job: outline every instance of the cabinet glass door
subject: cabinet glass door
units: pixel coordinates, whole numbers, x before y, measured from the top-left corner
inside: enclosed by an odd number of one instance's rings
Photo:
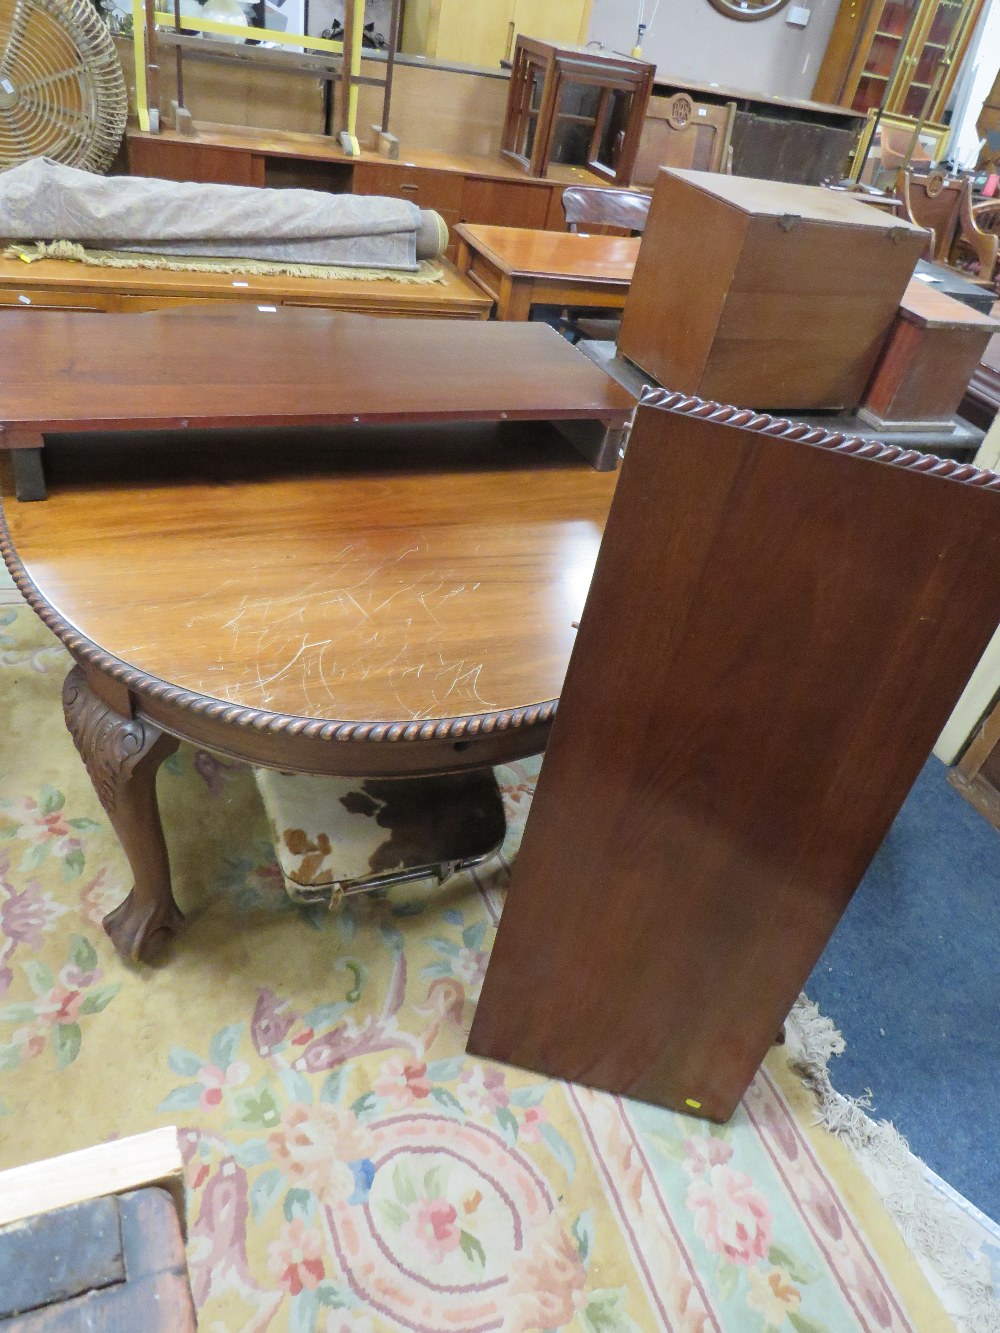
[[[929,22],[925,24],[913,44],[913,50],[908,59],[907,81],[897,100],[896,110],[907,116],[919,117],[923,113],[929,92],[934,83],[941,62],[962,26],[968,6],[964,0],[938,0],[928,11]]]
[[[852,102],[852,109],[864,112],[883,105],[891,84],[897,84],[905,68],[903,57],[918,14],[920,0],[886,0],[879,16]]]
[[[535,146],[548,66],[546,61],[533,58],[521,49],[517,54],[511,76],[511,105],[508,109],[508,121],[504,133],[504,147],[519,159],[526,168],[530,165]]]

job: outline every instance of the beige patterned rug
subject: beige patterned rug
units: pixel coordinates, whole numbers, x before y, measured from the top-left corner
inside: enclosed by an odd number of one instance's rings
[[[185,747],[161,769],[160,789],[177,890],[189,923],[158,968],[124,965],[99,928],[101,918],[129,889],[128,869],[62,723],[59,696],[68,656],[28,610],[0,604],[0,1161],[13,1165],[165,1124],[180,1125],[187,1164],[190,1270],[203,1333],[244,1330],[302,1333],[477,1333],[567,1329],[579,1333],[667,1330],[765,1333],[895,1333],[951,1327],[873,1191],[842,1144],[813,1127],[814,1105],[775,1048],[731,1124],[722,1127],[464,1056],[465,1042],[537,768],[531,762],[500,770],[510,828],[503,858],[483,873],[458,877],[434,893],[407,891],[353,900],[339,913],[293,907],[281,888],[252,776],[243,766]]]

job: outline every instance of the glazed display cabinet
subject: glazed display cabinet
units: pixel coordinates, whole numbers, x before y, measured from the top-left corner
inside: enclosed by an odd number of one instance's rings
[[[984,0],[867,0],[842,0],[812,97],[818,100],[838,102],[862,113],[877,108],[902,116],[941,121],[959,67],[981,10]]]
[[[517,37],[500,154],[532,176],[545,177],[551,163],[582,167],[602,178],[625,186],[630,182],[655,74],[654,66],[628,57],[612,57],[576,47],[562,47],[521,36]]]

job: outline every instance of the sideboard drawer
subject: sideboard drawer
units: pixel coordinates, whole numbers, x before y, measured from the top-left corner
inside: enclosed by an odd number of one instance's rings
[[[13,286],[0,289],[0,309],[29,309],[42,310],[65,309],[95,312],[106,312],[110,307],[110,298],[107,294],[93,291],[75,293]]]
[[[365,162],[358,162],[354,168],[354,193],[405,198],[422,208],[436,210],[450,220],[459,220],[465,179],[462,173]]]
[[[128,167],[132,175],[184,181],[255,186],[265,186],[265,157],[261,154],[235,148],[225,148],[202,144],[195,140],[154,140],[138,136],[128,136]]]
[[[164,294],[116,294],[111,298],[113,311],[117,313],[147,313],[175,308],[191,310],[208,306],[214,310],[227,307],[240,308],[255,298],[248,296],[199,296],[181,293],[175,294],[164,292]],[[269,298],[257,296],[257,300],[267,304]]]

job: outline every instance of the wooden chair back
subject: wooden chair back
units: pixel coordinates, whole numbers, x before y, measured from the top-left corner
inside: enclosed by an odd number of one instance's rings
[[[641,235],[644,230],[652,196],[637,191],[597,187],[568,187],[563,191],[562,204],[568,230],[575,233],[582,226],[590,233]]]
[[[731,101],[723,106],[696,103],[686,92],[670,96],[653,96],[648,105],[632,175],[632,185],[653,187],[659,167],[668,166],[716,172],[731,171],[731,139],[737,104]]]
[[[931,235],[927,256],[938,263],[955,265],[967,255],[978,263],[978,279],[990,283],[995,275],[1000,249],[1000,238],[990,230],[983,230],[984,215],[977,216],[974,210],[971,180],[948,177],[941,170],[922,174],[905,171],[897,185],[897,191],[903,203],[905,216],[912,222],[928,230]]]
[[[952,263],[965,263],[974,253],[978,269],[977,281],[995,285],[1000,254],[1000,201],[989,200],[979,206],[973,202],[971,182],[967,182],[967,188],[963,196],[959,230],[952,256]]]
[[[920,174],[908,170],[901,175],[897,190],[903,202],[906,217],[915,224],[930,231],[931,239],[928,257],[938,262],[947,263],[958,227],[962,203],[963,182],[956,179],[949,179],[939,172]]]

